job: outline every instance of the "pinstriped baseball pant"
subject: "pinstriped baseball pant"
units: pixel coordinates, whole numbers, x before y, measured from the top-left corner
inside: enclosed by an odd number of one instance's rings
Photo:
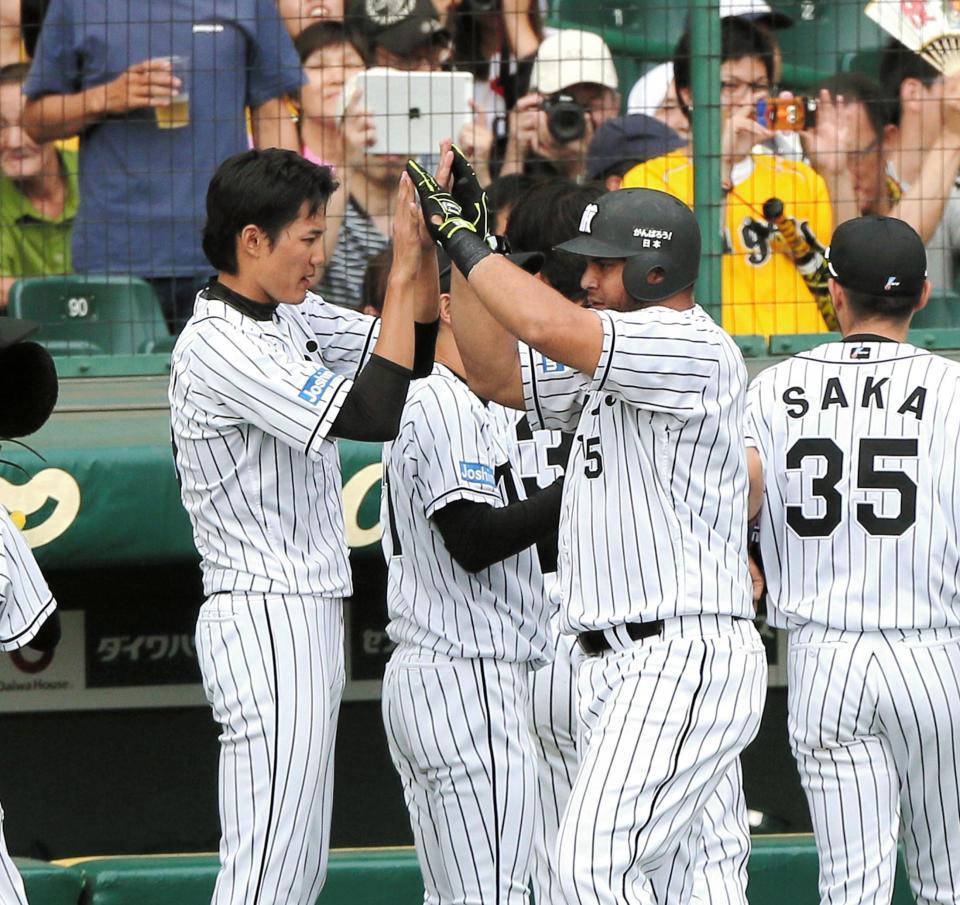
[[[960,903],[960,663],[960,629],[890,630],[864,633],[846,632],[809,624],[791,632],[788,659],[788,708],[790,739],[809,804],[820,860],[820,895],[823,905],[885,905],[892,900],[898,837],[902,839],[913,892],[918,903]]]
[[[555,655],[551,663],[533,672],[530,681],[531,712],[530,721],[537,758],[538,796],[532,883],[535,902],[539,905],[566,905],[560,889],[555,860],[557,834],[578,767],[577,745],[581,731],[576,694],[576,672],[573,660],[577,641],[571,635],[559,635]]]
[[[324,883],[328,861],[335,733],[344,680],[342,600],[284,595],[217,595],[210,597],[201,608],[197,626],[197,649],[205,691],[220,729],[219,795],[221,828],[220,865],[212,905],[313,905]]]
[[[424,905],[520,905],[528,902],[536,797],[535,757],[527,720],[529,664],[483,659],[452,658],[402,644],[393,653],[385,671],[382,696],[383,718],[392,760],[400,776],[425,886]]]
[[[721,617],[683,617],[665,621],[662,635],[626,644],[606,655],[584,658],[577,669],[580,706],[586,728],[580,768],[560,829],[557,855],[561,881],[567,905],[623,905],[709,901],[743,901],[743,870],[730,871],[728,860],[714,849],[721,839],[704,843],[704,833],[745,832],[744,822],[724,812],[738,801],[723,802],[724,785],[739,786],[738,756],[759,729],[766,685],[766,663],[762,644],[751,622]],[[734,888],[706,890],[698,874],[730,884]],[[737,851],[749,851],[749,840],[738,840]]]
[[[0,808],[0,901],[6,905],[27,905],[27,900],[23,882],[8,852],[3,831],[3,812]]]

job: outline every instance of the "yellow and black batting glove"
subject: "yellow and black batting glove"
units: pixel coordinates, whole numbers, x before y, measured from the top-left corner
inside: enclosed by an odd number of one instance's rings
[[[431,236],[446,252],[452,261],[466,277],[480,260],[493,252],[484,240],[484,234],[478,233],[477,225],[464,216],[463,208],[450,193],[442,188],[435,179],[414,160],[408,160],[406,170],[418,193],[423,219]]]
[[[452,173],[454,181],[452,195],[455,201],[461,205],[462,215],[472,223],[476,231],[488,244],[491,233],[488,199],[486,191],[480,184],[477,176],[471,164],[460,148],[455,143],[452,147],[454,155]]]

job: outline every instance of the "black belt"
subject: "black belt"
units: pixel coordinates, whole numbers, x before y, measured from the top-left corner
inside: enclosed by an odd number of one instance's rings
[[[577,634],[577,639],[582,649],[587,656],[596,656],[610,651],[612,647],[605,634],[604,630],[592,630]],[[649,622],[630,622],[623,625],[628,635],[632,640],[637,641],[652,637],[660,634],[663,628],[663,620],[657,620]]]

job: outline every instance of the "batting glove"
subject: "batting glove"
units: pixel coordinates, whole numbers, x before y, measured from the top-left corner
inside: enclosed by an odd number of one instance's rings
[[[474,265],[493,252],[485,242],[483,233],[478,233],[477,224],[466,218],[462,207],[449,192],[443,190],[434,177],[413,160],[408,160],[406,170],[418,193],[423,219],[431,236],[445,251],[464,276],[468,276]]]
[[[459,147],[453,144],[454,159],[452,169],[454,182],[452,192],[454,200],[461,205],[464,217],[472,223],[477,233],[489,244],[491,235],[487,194],[480,184],[472,165]]]

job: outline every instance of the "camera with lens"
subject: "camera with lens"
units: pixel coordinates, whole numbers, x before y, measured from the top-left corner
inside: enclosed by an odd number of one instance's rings
[[[552,137],[562,145],[576,140],[585,135],[587,110],[570,95],[561,92],[547,97],[543,100],[542,108],[546,114],[548,129]]]

